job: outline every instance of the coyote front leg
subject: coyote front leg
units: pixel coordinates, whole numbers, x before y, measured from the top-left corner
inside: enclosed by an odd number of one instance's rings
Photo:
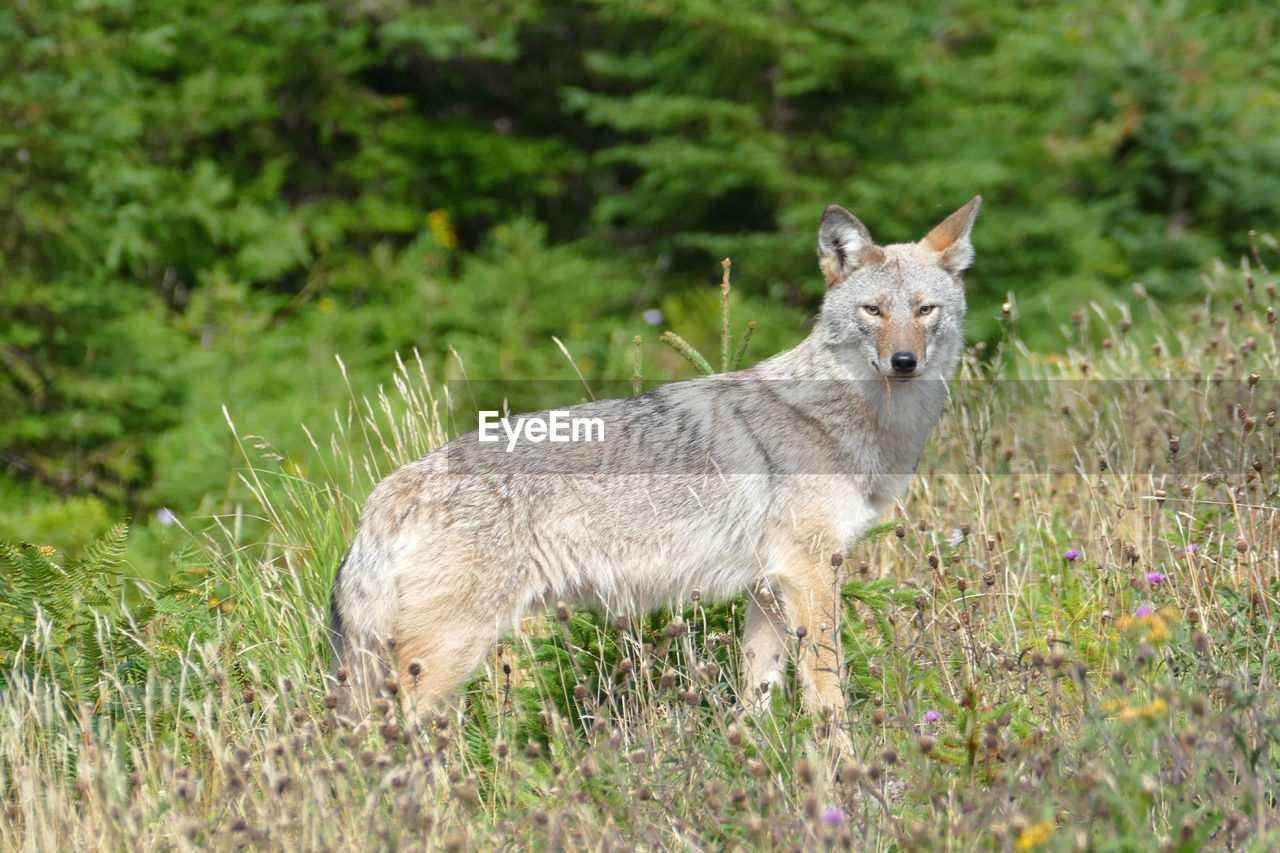
[[[791,632],[798,645],[797,667],[803,683],[805,703],[811,711],[825,713],[834,725],[841,726],[845,722],[847,710],[846,699],[842,688],[843,658],[840,625],[840,605],[841,569],[824,563],[814,548],[794,548],[778,577],[784,606]]]
[[[742,699],[745,706],[759,710],[768,707],[772,686],[781,681],[786,672],[789,641],[793,636],[781,603],[771,591],[763,587],[749,592],[743,642]]]

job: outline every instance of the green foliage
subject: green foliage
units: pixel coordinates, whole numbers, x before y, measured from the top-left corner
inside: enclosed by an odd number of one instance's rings
[[[127,523],[119,523],[77,557],[56,561],[53,547],[0,542],[0,650],[5,668],[28,673],[41,670],[78,701],[93,702],[101,673],[107,636],[123,627],[121,620],[100,620],[100,616],[118,606],[120,587],[118,571],[128,530]],[[144,670],[138,666],[135,657],[126,652],[112,661],[118,664],[117,675],[124,680],[137,680]]]
[[[1174,298],[1167,273],[1191,269],[1206,255],[1241,253],[1250,227],[1275,223],[1280,157],[1276,119],[1275,8],[1254,2],[1223,9],[1212,3],[1075,4],[1067,13],[1052,5],[928,4],[908,10],[883,4],[802,3],[752,7],[727,0],[692,3],[601,4],[600,16],[634,32],[655,33],[642,51],[623,38],[589,54],[591,67],[623,91],[569,88],[565,102],[624,141],[595,155],[626,189],[601,199],[595,217],[677,251],[695,249],[748,259],[751,278],[782,294],[814,286],[807,246],[816,211],[832,199],[848,203],[881,240],[917,239],[943,214],[978,191],[988,199],[976,239],[981,263],[970,281],[976,336],[989,337],[994,309],[1010,290],[1024,292],[1023,312],[1043,321],[1051,304],[1090,288],[1144,278]]]
[[[1272,229],[1280,211],[1280,118],[1273,4],[1190,2],[1039,4],[802,2],[755,4],[726,0],[551,3],[541,0],[441,4],[302,2],[127,4],[57,1],[0,8],[0,326],[0,478],[38,485],[37,502],[100,499],[111,515],[147,518],[164,506],[188,520],[234,512],[243,496],[229,474],[236,450],[226,436],[222,406],[302,469],[316,460],[296,424],[320,422],[345,399],[332,354],[342,351],[354,385],[376,384],[395,355],[416,347],[434,372],[453,346],[470,377],[630,379],[637,333],[654,375],[689,375],[680,355],[652,345],[652,332],[669,330],[692,351],[720,352],[692,370],[735,365],[736,342],[696,321],[715,300],[716,263],[730,255],[736,264],[735,311],[761,323],[748,355],[759,359],[796,342],[821,294],[811,246],[821,207],[835,200],[853,208],[881,241],[911,240],[978,191],[988,200],[975,236],[980,259],[970,278],[970,338],[996,339],[998,307],[1015,293],[1022,339],[1035,349],[1057,345],[1062,305],[1140,279],[1160,299],[1196,299],[1193,271],[1214,255],[1235,263],[1254,229]],[[0,536],[46,541],[53,511],[0,507]],[[151,576],[163,575],[164,537],[148,534],[129,545]],[[655,330],[640,315],[655,308],[666,317]]]

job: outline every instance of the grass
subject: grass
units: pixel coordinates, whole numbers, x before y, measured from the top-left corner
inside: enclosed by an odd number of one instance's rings
[[[467,690],[465,708],[411,732],[390,700],[358,728],[338,723],[327,687],[327,586],[354,529],[360,501],[381,474],[443,441],[446,408],[421,364],[400,364],[391,391],[353,402],[315,444],[328,465],[303,474],[254,436],[240,438],[252,506],[193,536],[167,588],[108,590],[109,608],[8,609],[0,727],[0,844],[6,849],[397,849],[468,849],[1267,850],[1280,846],[1276,608],[1280,607],[1279,382],[1274,276],[1258,263],[1253,270],[1210,270],[1206,303],[1172,317],[1137,288],[1131,303],[1084,306],[1064,319],[1064,350],[1046,358],[1020,346],[1016,303],[1009,305],[998,351],[967,357],[949,409],[901,507],[850,553],[845,631],[854,756],[834,757],[821,722],[802,715],[793,683],[759,716],[742,715],[736,685],[740,604],[704,606],[612,624],[591,613],[560,608],[508,638]],[[5,565],[48,577],[96,563],[9,547]],[[55,611],[80,620],[77,631],[49,621]]]

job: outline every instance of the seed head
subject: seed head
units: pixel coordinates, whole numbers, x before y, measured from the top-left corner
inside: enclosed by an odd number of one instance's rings
[[[866,773],[866,767],[856,761],[848,760],[841,764],[839,771],[839,779],[846,784],[858,782]]]

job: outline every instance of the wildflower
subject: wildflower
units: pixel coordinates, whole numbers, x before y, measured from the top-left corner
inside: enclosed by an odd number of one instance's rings
[[[1197,553],[1199,549],[1198,543],[1189,543],[1185,549],[1185,553],[1189,555]]]
[[[1123,703],[1115,709],[1118,717],[1122,722],[1129,723],[1144,719],[1154,719],[1165,714],[1168,710],[1168,706],[1165,700],[1157,698],[1147,705],[1141,706],[1129,706]]]
[[[924,713],[923,718],[924,722],[929,723],[936,723],[941,719],[942,715],[938,710],[929,710]]]
[[[178,520],[175,514],[168,507],[162,507],[155,514],[156,519],[162,526],[171,526],[177,524]]]
[[[829,826],[838,826],[842,824],[844,820],[844,816],[841,810],[836,806],[828,806],[823,812],[821,816],[822,822]]]
[[[1063,555],[1063,559],[1069,561],[1073,561],[1081,556],[1081,551],[1077,549],[1068,549]]]
[[[1146,573],[1146,579],[1149,584],[1156,585],[1163,582],[1167,579],[1167,575],[1165,573],[1157,571],[1153,571]]]
[[[1147,641],[1153,643],[1160,643],[1166,641],[1170,634],[1170,624],[1178,622],[1181,616],[1174,608],[1166,607],[1154,613],[1150,605],[1142,605],[1132,616],[1123,615],[1116,620],[1116,627],[1123,632],[1138,627],[1147,629]]]
[[[1055,826],[1054,821],[1045,821],[1025,827],[1015,842],[1015,848],[1020,851],[1026,851],[1046,844],[1052,836]]]
[[[952,547],[957,547],[964,541],[965,537],[963,531],[959,528],[955,528],[948,540]]]
[[[437,243],[446,250],[452,250],[458,246],[458,238],[450,217],[446,210],[437,209],[431,211],[427,217],[427,223],[430,230]]]
[[[655,326],[660,325],[664,319],[664,313],[659,309],[653,308],[647,310],[642,313],[642,318],[647,324]]]

